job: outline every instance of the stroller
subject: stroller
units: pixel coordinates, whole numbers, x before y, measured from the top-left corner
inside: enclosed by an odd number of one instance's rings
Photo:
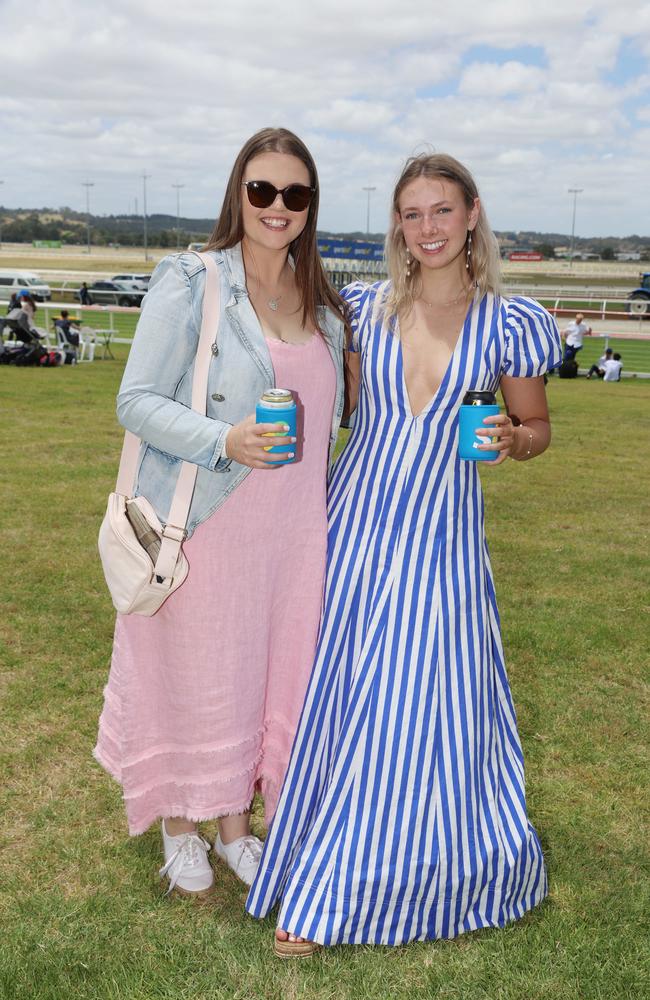
[[[18,308],[13,310],[0,320],[0,363],[20,366],[39,365],[49,352],[41,345],[41,335],[29,325],[29,318],[23,310]],[[15,343],[7,344],[1,343],[5,330],[9,331]]]

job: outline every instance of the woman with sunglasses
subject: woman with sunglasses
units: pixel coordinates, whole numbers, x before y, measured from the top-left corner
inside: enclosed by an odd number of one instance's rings
[[[365,943],[399,945],[411,940],[452,937],[478,928],[504,926],[540,902],[547,892],[541,845],[526,811],[522,754],[504,661],[494,589],[484,530],[479,465],[501,466],[507,457],[528,462],[546,450],[551,435],[542,374],[561,361],[559,333],[550,315],[533,300],[499,295],[499,252],[469,171],[445,155],[422,155],[409,160],[396,186],[386,247],[389,281],[367,286],[357,282],[342,291],[352,310],[353,343],[362,373],[355,427],[330,481],[328,570],[318,652],[284,788],[247,907],[258,918],[280,901],[275,950],[280,955],[310,955],[315,944]],[[467,390],[495,392],[500,386],[507,410],[485,418],[480,449],[498,454],[491,463],[462,460],[459,454],[459,413]]]
[[[139,834],[161,818],[165,862],[160,872],[179,893],[201,897],[214,888],[207,841],[198,833],[197,821],[219,819],[214,851],[247,885],[253,881],[262,843],[250,833],[249,810],[256,789],[264,796],[267,822],[274,814],[315,651],[326,556],[326,478],[343,407],[343,304],[327,280],[317,252],[318,179],[313,159],[300,139],[285,129],[264,129],[247,141],[234,163],[218,222],[205,249],[213,254],[220,275],[221,313],[213,344],[206,417],[190,409],[193,362],[199,334],[206,271],[202,260],[191,252],[164,258],[152,276],[118,397],[119,421],[144,441],[136,491],[148,497],[164,524],[182,459],[199,465],[184,550],[190,565],[189,577],[152,618],[118,615],[113,655],[95,757],[122,784],[130,834]],[[284,423],[256,424],[255,405],[272,386],[291,390],[299,408],[297,434],[288,437]],[[285,452],[269,456],[269,431]]]

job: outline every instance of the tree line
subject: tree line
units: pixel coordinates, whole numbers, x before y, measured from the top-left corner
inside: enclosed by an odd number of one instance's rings
[[[88,235],[88,223],[85,216],[75,213],[39,211],[15,212],[0,209],[3,242],[30,243],[35,240],[51,240],[74,245],[86,243]],[[147,216],[147,233],[149,245],[164,248],[180,246],[186,246],[188,242],[206,240],[214,223],[209,220],[182,220],[177,233],[175,217],[164,215]],[[90,243],[95,246],[118,245],[125,246],[142,246],[143,241],[144,225],[142,216],[118,216],[90,217]]]
[[[35,240],[48,240],[77,245],[86,243],[90,223],[90,243],[95,246],[117,245],[124,246],[143,246],[144,222],[142,215],[87,216],[69,208],[32,210],[12,210],[0,208],[0,222],[2,241],[14,243],[30,243]],[[201,242],[207,239],[214,226],[214,220],[180,218],[178,230],[176,217],[165,214],[153,214],[147,217],[147,237],[149,245],[164,248],[184,247],[190,242]],[[575,237],[575,251],[587,251],[597,253],[605,260],[614,260],[617,252],[634,250],[646,257],[650,254],[650,237],[642,237],[637,234],[625,237]],[[549,260],[555,256],[555,246],[568,244],[570,237],[562,233],[516,232],[496,232],[497,238],[508,239],[508,249],[533,249]],[[321,236],[341,235],[349,239],[383,241],[384,233],[365,234],[360,232],[339,234],[321,232]]]

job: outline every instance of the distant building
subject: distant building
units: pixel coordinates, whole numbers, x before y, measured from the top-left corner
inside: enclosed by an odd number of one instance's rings
[[[637,251],[622,251],[620,252],[616,252],[615,255],[616,260],[620,262],[629,261],[641,261],[641,253]]]
[[[577,249],[571,252],[569,247],[563,246],[554,247],[555,258],[559,259],[570,259],[584,261],[600,260],[601,258],[599,253]]]

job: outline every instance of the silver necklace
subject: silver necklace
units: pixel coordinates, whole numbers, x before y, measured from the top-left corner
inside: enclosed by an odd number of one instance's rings
[[[431,309],[451,306],[457,304],[463,297],[467,297],[471,290],[471,286],[463,286],[459,294],[455,298],[445,302],[437,303],[432,303],[428,301],[420,294],[419,299],[424,305]]]
[[[279,296],[269,298],[267,301],[267,306],[274,312],[278,310],[278,305],[284,294],[277,295]]]

